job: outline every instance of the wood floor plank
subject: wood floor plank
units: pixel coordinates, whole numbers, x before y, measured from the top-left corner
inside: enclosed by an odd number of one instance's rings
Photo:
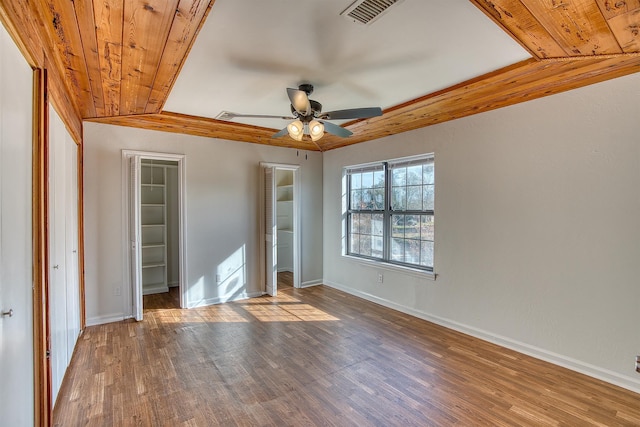
[[[542,426],[640,426],[640,395],[516,352],[386,308],[324,286],[303,289],[281,287],[278,297],[264,297],[190,310],[175,309],[175,295],[145,296],[144,322],[129,321],[89,327],[81,337],[55,407],[54,426],[140,426],[426,426]]]

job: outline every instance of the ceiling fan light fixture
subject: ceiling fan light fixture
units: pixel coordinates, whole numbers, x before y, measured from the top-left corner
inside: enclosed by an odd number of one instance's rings
[[[296,121],[291,122],[287,127],[290,137],[294,139],[294,140],[301,141],[303,137],[304,133],[304,127],[303,123],[299,120],[294,120]]]
[[[312,120],[309,124],[309,133],[311,137],[312,141],[316,141],[320,139],[324,134],[324,125],[320,122],[316,120]]]

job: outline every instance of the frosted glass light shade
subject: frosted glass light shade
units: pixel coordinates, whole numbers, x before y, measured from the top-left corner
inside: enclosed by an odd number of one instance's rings
[[[299,120],[295,120],[287,126],[287,129],[291,138],[295,139],[293,140],[301,141],[304,134],[304,127],[303,123]]]
[[[324,125],[318,121],[314,120],[312,120],[309,124],[309,131],[312,141],[316,141],[321,138],[324,134]]]

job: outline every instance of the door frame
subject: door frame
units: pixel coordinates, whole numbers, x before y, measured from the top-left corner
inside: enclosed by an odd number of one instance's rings
[[[264,162],[260,162],[259,185],[259,206],[260,218],[259,222],[260,242],[260,272],[261,284],[263,293],[266,293],[266,253],[264,241],[265,231],[265,193],[264,168],[274,168],[273,178],[275,182],[276,170],[286,170],[293,171],[293,264],[294,288],[300,288],[302,283],[301,276],[301,240],[300,236],[301,222],[301,169],[300,165],[280,163]],[[274,284],[277,290],[277,283]],[[278,204],[274,202],[274,207]]]
[[[135,267],[131,261],[133,249],[130,242],[137,240],[135,236],[140,236],[140,230],[130,229],[132,208],[131,203],[132,198],[131,189],[130,164],[134,157],[138,163],[143,159],[171,161],[178,162],[178,222],[179,284],[180,307],[185,308],[187,304],[186,237],[187,224],[186,209],[186,155],[178,154],[132,150],[122,150],[122,179],[123,209],[122,213],[123,225],[123,264],[125,268],[123,274],[123,282],[129,286],[129,292],[123,292],[124,297],[125,313],[131,310],[131,315],[127,317],[142,321],[142,282],[138,280],[135,287],[132,278]],[[139,199],[140,185],[136,187]],[[136,168],[139,174],[140,169],[139,164]],[[136,225],[140,227],[139,220]]]

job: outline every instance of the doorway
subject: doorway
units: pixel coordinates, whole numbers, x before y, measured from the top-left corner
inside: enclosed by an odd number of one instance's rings
[[[299,186],[299,166],[282,164],[261,163],[262,173],[263,215],[264,221],[261,221],[263,229],[264,241],[262,258],[264,265],[264,288],[267,295],[277,296],[278,289],[299,288],[301,283],[300,270],[300,231],[301,200]]]
[[[185,220],[184,203],[185,188],[184,171],[184,156],[160,153],[133,152],[124,150],[122,155],[127,165],[128,191],[126,214],[128,218],[128,239],[131,243],[128,257],[130,267],[131,291],[131,301],[133,309],[133,317],[137,320],[143,320],[143,310],[150,309],[183,308],[186,304],[186,282],[184,248]]]

